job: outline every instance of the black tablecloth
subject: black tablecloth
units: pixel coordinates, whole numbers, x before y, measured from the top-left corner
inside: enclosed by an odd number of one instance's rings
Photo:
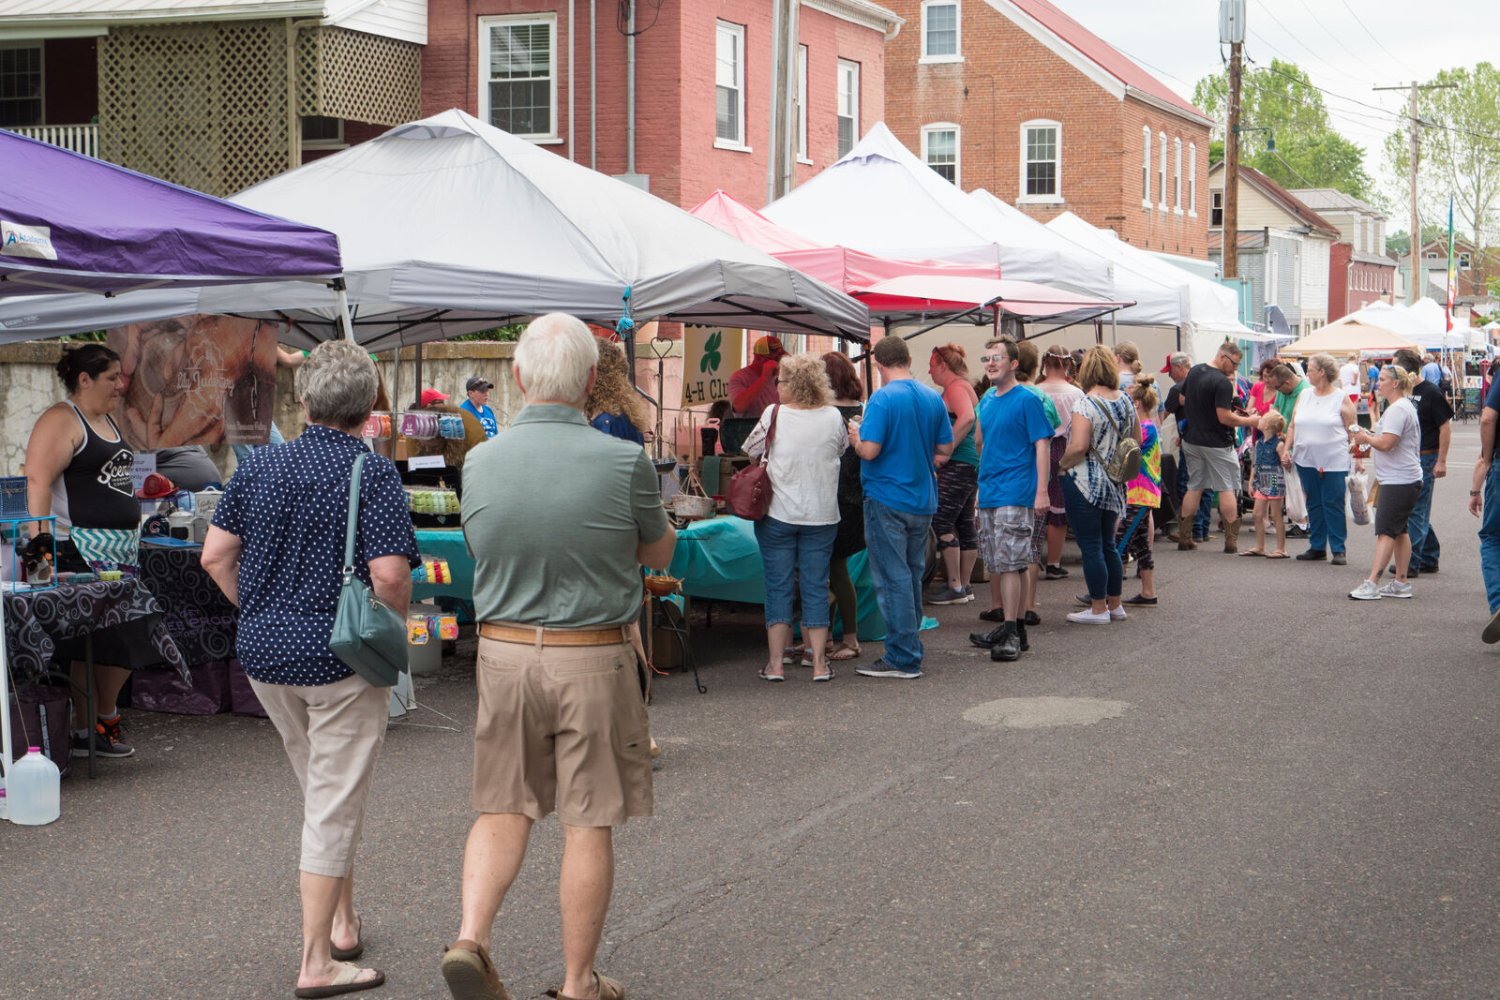
[[[18,681],[37,678],[49,670],[57,644],[129,622],[147,620],[150,640],[161,665],[173,667],[186,677],[188,664],[164,625],[162,604],[135,579],[118,581],[60,585],[54,589],[4,593],[4,608],[7,656]]]
[[[234,658],[237,629],[237,611],[201,566],[201,548],[162,548],[143,543],[140,550],[140,580],[155,595],[164,609],[166,629],[189,665]]]

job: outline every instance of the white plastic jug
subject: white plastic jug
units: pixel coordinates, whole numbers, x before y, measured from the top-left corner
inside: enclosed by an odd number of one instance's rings
[[[46,825],[60,817],[60,771],[53,761],[41,753],[41,748],[32,746],[24,757],[13,763],[7,786],[7,804],[10,821],[19,825]]]

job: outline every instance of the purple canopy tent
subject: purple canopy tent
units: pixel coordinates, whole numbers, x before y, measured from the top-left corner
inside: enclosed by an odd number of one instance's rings
[[[333,282],[343,272],[337,237],[328,232],[254,211],[208,195],[0,129],[0,297],[81,291],[112,295],[140,288],[171,285],[184,287],[284,279]]]
[[[326,231],[267,215],[96,159],[0,130],[0,298],[59,292],[87,292],[109,296],[155,286],[188,287],[284,279],[326,282],[337,296],[347,332],[353,335],[343,285],[341,257],[337,237]],[[10,773],[9,661],[5,648],[3,608],[0,604],[0,764]]]

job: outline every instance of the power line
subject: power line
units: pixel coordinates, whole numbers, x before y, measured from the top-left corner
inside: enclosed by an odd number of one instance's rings
[[[1364,31],[1367,36],[1390,58],[1395,62],[1399,63],[1410,72],[1410,67],[1387,49],[1371,31],[1359,14],[1349,5],[1348,0],[1340,0],[1344,7]]]
[[[1361,59],[1347,47],[1342,40],[1329,29],[1306,2],[1306,0],[1299,0],[1302,6],[1321,29],[1353,59],[1358,60]]]
[[[1288,28],[1265,4],[1261,3],[1261,10],[1268,15],[1275,24],[1279,26],[1288,37],[1292,39],[1309,54],[1312,59],[1320,63],[1337,75],[1342,76],[1352,81],[1361,83],[1365,82],[1335,67],[1322,58],[1301,40],[1299,36]]]

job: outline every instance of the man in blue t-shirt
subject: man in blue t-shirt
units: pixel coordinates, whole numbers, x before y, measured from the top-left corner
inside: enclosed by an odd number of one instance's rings
[[[861,476],[864,493],[864,524],[869,563],[876,588],[877,602],[887,628],[883,657],[855,672],[865,676],[911,679],[922,675],[923,647],[920,638],[927,539],[937,504],[935,458],[952,453],[953,437],[942,396],[912,378],[909,347],[900,337],[888,336],[879,341],[871,352],[884,384],[867,401],[862,423],[850,423],[850,443],[862,460]]]
[[[1002,608],[1010,609],[1009,618],[988,633],[971,636],[971,641],[990,649],[992,660],[1013,662],[1027,646],[1024,621],[1023,576],[1032,563],[1032,534],[1036,513],[1049,510],[1048,479],[1053,428],[1040,397],[1016,383],[1015,372],[1020,357],[1017,342],[1008,336],[989,340],[981,360],[993,388],[979,404],[976,440],[980,448],[978,514],[981,557],[992,580],[998,575]]]
[[[494,438],[499,432],[498,423],[493,411],[488,405],[489,392],[493,387],[491,382],[479,375],[473,375],[466,382],[467,399],[458,407],[474,416],[482,425],[488,438]]]

